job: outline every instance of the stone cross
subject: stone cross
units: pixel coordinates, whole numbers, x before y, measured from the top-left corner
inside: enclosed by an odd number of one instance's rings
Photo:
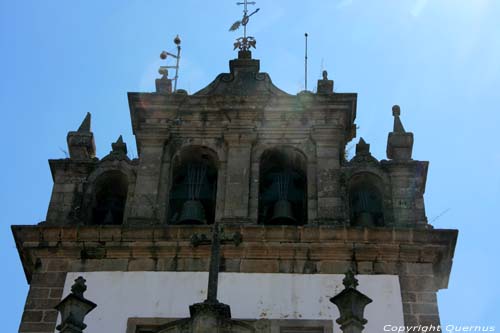
[[[220,262],[220,253],[219,224],[216,222],[213,227],[210,262],[208,282],[207,297],[206,301],[212,303],[217,302],[218,282]]]
[[[211,244],[211,249],[207,296],[206,302],[211,303],[219,302],[217,300],[218,282],[220,262],[220,245],[224,242],[233,242],[237,246],[241,243],[242,239],[241,233],[237,232],[230,237],[228,237],[221,233],[220,227],[218,222],[213,224],[212,237],[211,241],[205,234],[194,234],[191,238],[191,242],[194,247],[203,244]]]
[[[217,301],[218,283],[220,260],[220,246],[222,241],[232,241],[237,247],[242,239],[241,235],[238,231],[231,237],[224,237],[221,233],[219,225],[217,222],[213,225],[212,239],[210,241],[207,236],[203,234],[194,234],[191,239],[193,246],[204,244],[211,244],[210,264],[208,282],[207,299],[203,302],[190,305],[190,315],[193,322],[193,332],[214,332],[213,328],[218,327],[223,321],[231,318],[230,306]]]

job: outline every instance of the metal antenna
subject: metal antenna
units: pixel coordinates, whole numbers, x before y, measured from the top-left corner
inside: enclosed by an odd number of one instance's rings
[[[176,65],[174,66],[160,66],[160,73],[163,74],[167,74],[169,68],[175,68],[175,77],[173,78],[174,82],[174,93],[177,89],[177,85],[179,74],[179,67],[181,48],[180,43],[181,45],[181,40],[178,34],[174,39],[174,43],[176,44],[177,48],[177,55],[164,51],[161,52],[160,57],[164,61],[168,56],[172,57],[176,59]]]
[[[306,33],[304,34],[305,38],[305,89],[307,92],[307,79],[308,61],[308,33]]]

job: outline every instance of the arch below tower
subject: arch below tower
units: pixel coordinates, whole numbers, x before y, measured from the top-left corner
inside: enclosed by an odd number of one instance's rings
[[[173,159],[172,172],[169,200],[169,209],[168,224],[213,224],[215,220],[217,185],[219,162],[217,155],[214,151],[204,146],[188,146],[181,150]]]
[[[384,209],[384,199],[383,182],[377,175],[366,172],[353,175],[349,182],[349,213],[351,224],[352,226],[373,227],[385,226]]]
[[[261,154],[259,169],[259,202],[258,221],[260,224],[283,225],[302,225],[307,223],[307,159],[304,153],[296,148],[288,146],[278,146],[266,150]]]
[[[96,178],[93,188],[94,188],[90,223],[94,225],[119,225],[123,223],[128,190],[128,180],[125,174],[117,170],[113,170],[104,172]]]

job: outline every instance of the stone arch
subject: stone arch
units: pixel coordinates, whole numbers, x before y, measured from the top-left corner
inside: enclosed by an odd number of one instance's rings
[[[301,225],[307,223],[307,166],[307,156],[299,149],[293,146],[284,145],[280,145],[265,149],[260,156],[259,169],[258,223],[263,224],[288,225]]]
[[[197,145],[186,145],[175,154],[172,159],[169,194],[168,215],[167,219],[169,224],[212,224],[215,220],[218,180],[219,176],[220,162],[217,152],[207,146]]]
[[[124,222],[126,204],[128,195],[129,183],[127,176],[119,170],[109,170],[100,174],[95,180],[93,184],[92,201],[90,212],[90,224],[95,225],[120,225]]]
[[[174,161],[181,153],[187,149],[190,149],[194,147],[200,147],[209,150],[216,158],[219,164],[223,164],[226,160],[226,148],[224,144],[222,139],[214,139],[192,138],[187,139],[185,138],[179,138],[171,141],[167,148],[168,153],[166,154],[166,158]]]
[[[129,202],[134,192],[136,177],[134,167],[128,163],[123,161],[101,161],[96,169],[91,173],[87,179],[87,184],[82,201],[83,211],[82,216],[85,224],[104,224],[99,222],[98,214],[96,215],[96,208],[106,191],[106,187],[109,189],[107,193],[112,194],[113,190],[108,188],[114,186],[116,181],[118,184],[117,191],[121,193],[119,197],[125,197],[125,201],[123,205],[123,211],[118,215],[122,215],[121,220],[119,223],[120,217],[116,217],[116,221],[110,224],[122,224],[127,219]],[[121,201],[119,206],[122,206]]]
[[[375,173],[363,171],[351,175],[348,184],[348,192],[349,212],[350,222],[351,226],[370,227],[380,227],[386,225],[386,220],[384,202],[385,192],[384,179]]]

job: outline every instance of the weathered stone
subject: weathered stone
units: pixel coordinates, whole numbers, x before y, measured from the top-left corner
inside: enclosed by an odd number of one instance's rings
[[[49,298],[61,299],[61,298],[63,294],[63,288],[51,288],[50,291]]]
[[[62,285],[63,285],[66,276],[66,272],[55,273],[53,272],[50,272],[46,273],[37,273],[33,274],[32,280],[31,282],[32,286],[43,287],[58,287]]]
[[[56,321],[57,317],[57,311],[55,310],[51,311],[45,311],[43,315],[43,322],[52,323]]]
[[[357,263],[357,267],[359,275],[360,274],[372,274],[373,272],[373,263],[369,261],[368,262],[362,261]]]
[[[20,326],[19,331],[21,333],[53,333],[55,328],[55,323],[38,323],[22,322]]]
[[[398,274],[400,279],[405,324],[439,323],[435,291],[447,286],[457,235],[456,231],[431,229],[427,224],[423,195],[427,176],[428,162],[412,160],[413,134],[405,131],[400,118],[400,107],[393,107],[394,125],[387,142],[388,161],[379,161],[370,154],[370,146],[361,138],[356,147],[356,156],[348,162],[345,155],[346,144],[356,136],[356,94],[333,92],[333,82],[325,75],[318,82],[317,93],[305,92],[292,96],[274,87],[268,74],[259,72],[259,61],[251,58],[249,50],[241,50],[239,58],[230,62],[230,73],[220,75],[207,87],[192,95],[180,89],[172,93],[172,82],[166,75],[157,81],[157,93],[128,93],[129,105],[139,158],[131,160],[127,157],[127,148],[121,137],[113,144],[111,153],[100,160],[95,157],[95,145],[88,113],[78,130],[68,133],[69,158],[49,161],[54,183],[46,222],[36,226],[12,228],[23,265],[31,285],[21,328],[22,332],[54,332],[56,318],[52,306],[61,299],[66,272],[133,271],[205,271],[209,270],[210,236],[215,222],[223,224],[225,236],[230,237],[238,232],[242,235],[237,242],[225,241],[216,249],[221,262],[210,268],[212,277],[217,269],[227,272],[305,274],[342,274],[352,267],[360,274]],[[197,202],[201,212],[196,220],[179,219],[187,200]],[[109,207],[98,201],[105,188],[119,189],[121,199]],[[280,223],[289,225],[267,225],[278,210],[277,203],[289,208]],[[372,198],[359,193],[371,193],[378,205],[357,205],[356,200]],[[272,156],[280,161],[266,164],[269,151],[281,152]],[[210,187],[202,200],[198,192]],[[262,190],[270,184],[277,184],[268,191]],[[291,171],[298,177],[289,182]],[[114,202],[112,195],[102,202]],[[368,223],[359,223],[361,217],[367,218]]]
[[[374,273],[377,274],[398,274],[399,270],[398,264],[394,262],[383,262],[377,261],[373,263],[374,267]]]
[[[46,298],[48,297],[50,292],[50,288],[43,288],[31,287],[29,291],[28,298]]]
[[[440,325],[440,321],[439,317],[436,312],[436,314],[434,315],[420,315],[419,318],[419,324],[423,325],[424,326],[429,326],[431,325],[438,326]]]
[[[207,271],[209,267],[209,262],[208,258],[181,258],[183,259],[179,259],[179,263],[178,264],[180,269],[186,271]]]
[[[128,271],[154,271],[156,268],[156,260],[154,259],[131,259],[129,262],[128,267]]]
[[[241,260],[240,271],[242,272],[253,273],[257,272],[262,273],[279,273],[279,265],[278,261],[272,260],[260,260],[246,259]]]
[[[323,260],[322,262],[321,260],[319,267],[320,273],[325,274],[342,274],[344,273],[352,267],[352,263],[347,261],[331,261]]]
[[[438,308],[436,303],[413,303],[412,306],[412,312],[416,314],[431,315],[437,314],[438,312]]]
[[[43,317],[44,312],[42,311],[37,310],[33,311],[26,311],[24,312],[21,320],[25,323],[34,323],[41,322]]]

